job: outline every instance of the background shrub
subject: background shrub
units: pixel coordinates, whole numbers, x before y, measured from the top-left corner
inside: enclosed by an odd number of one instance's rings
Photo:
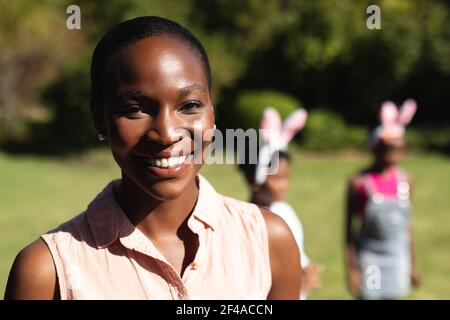
[[[345,146],[346,138],[346,128],[344,120],[337,114],[331,111],[321,108],[317,108],[310,112],[306,126],[302,135],[302,139],[304,147],[313,150],[334,150],[339,149]]]
[[[232,125],[236,128],[244,128],[242,129],[254,128],[259,129],[260,121],[263,111],[266,107],[271,106],[278,110],[283,120],[291,113],[301,106],[301,103],[295,98],[287,94],[270,90],[252,90],[250,91],[244,91],[235,98],[234,108],[233,112],[235,121]]]

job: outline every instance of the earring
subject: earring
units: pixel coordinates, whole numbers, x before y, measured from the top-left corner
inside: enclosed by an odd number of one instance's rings
[[[103,134],[99,133],[98,133],[97,137],[99,141],[103,141],[107,139],[106,138]]]
[[[214,130],[216,130],[216,124],[214,124]]]

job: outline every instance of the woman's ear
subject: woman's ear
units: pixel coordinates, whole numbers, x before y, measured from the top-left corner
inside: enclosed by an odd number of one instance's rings
[[[400,109],[399,118],[398,117],[398,122],[404,126],[408,125],[412,120],[415,114],[417,109],[417,105],[416,101],[412,99],[407,99],[403,104]]]
[[[390,101],[387,101],[382,104],[380,112],[380,118],[381,124],[385,125],[392,124],[396,122],[397,122],[399,114],[397,107],[394,103]]]

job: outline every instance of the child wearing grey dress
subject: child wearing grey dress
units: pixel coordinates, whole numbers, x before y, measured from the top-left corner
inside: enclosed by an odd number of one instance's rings
[[[398,299],[408,295],[412,284],[418,287],[420,280],[419,274],[415,263],[410,219],[411,211],[410,199],[411,189],[411,180],[408,176],[398,165],[405,149],[404,128],[411,120],[416,110],[415,100],[407,100],[399,110],[392,102],[386,102],[382,105],[380,117],[382,124],[373,131],[371,138],[371,147],[374,157],[374,161],[370,167],[353,176],[348,186],[346,236],[346,258],[347,278],[351,293],[356,297],[363,299]]]

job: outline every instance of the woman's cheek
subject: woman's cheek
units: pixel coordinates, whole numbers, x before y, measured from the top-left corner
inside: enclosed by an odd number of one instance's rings
[[[214,117],[209,114],[203,114],[195,120],[194,119],[193,124],[190,128],[191,136],[193,139],[193,147],[197,152],[200,151],[204,160],[208,152],[209,146],[212,142],[214,133]]]
[[[119,118],[112,121],[110,129],[111,143],[118,147],[123,148],[131,147],[137,144],[145,133],[145,128],[139,122],[139,120],[131,120],[124,118]]]

